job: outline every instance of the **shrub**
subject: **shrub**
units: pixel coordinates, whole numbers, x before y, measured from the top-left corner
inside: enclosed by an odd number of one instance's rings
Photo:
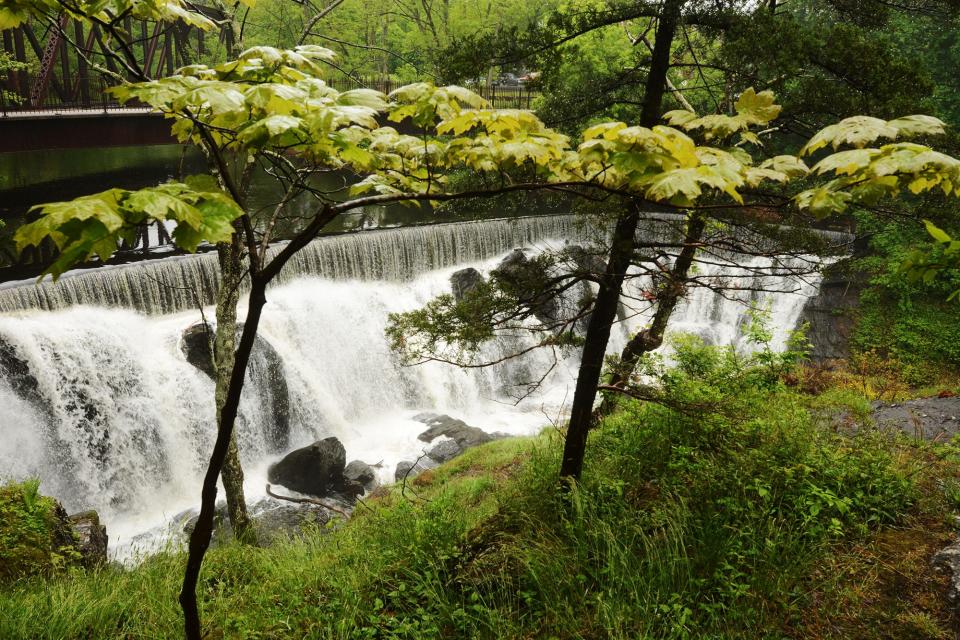
[[[79,559],[79,555],[72,545],[74,540],[72,531],[66,521],[66,514],[56,500],[39,494],[39,479],[33,478],[17,483],[9,483],[0,487],[0,582],[15,580],[25,576],[40,574],[49,574],[60,570]]]

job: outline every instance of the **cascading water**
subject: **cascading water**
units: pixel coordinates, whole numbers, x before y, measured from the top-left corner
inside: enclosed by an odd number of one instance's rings
[[[397,461],[417,456],[424,446],[416,437],[425,427],[410,417],[421,410],[448,413],[487,430],[518,434],[535,432],[572,397],[578,358],[568,353],[555,367],[551,352],[536,352],[489,368],[464,370],[440,363],[402,368],[383,335],[389,313],[418,308],[437,294],[450,292],[450,274],[466,265],[488,272],[506,252],[517,246],[556,246],[590,240],[569,215],[509,222],[493,221],[366,233],[314,242],[270,292],[259,334],[270,349],[257,351],[241,404],[238,438],[247,474],[247,495],[262,495],[266,465],[285,451],[333,434],[344,443],[349,458],[381,463],[382,480],[390,480]],[[204,290],[200,300],[207,302],[218,277],[210,256],[96,271],[66,278],[55,286],[0,289],[2,309],[40,308],[0,314],[0,474],[15,477],[39,474],[44,492],[61,498],[68,510],[97,508],[118,548],[197,503],[200,479],[213,441],[213,381],[188,363],[181,348],[183,331],[201,320],[195,297],[181,289],[163,289],[161,281]],[[673,327],[698,333],[715,342],[738,342],[745,304],[700,288],[678,311]],[[777,288],[797,291],[772,295],[778,342],[795,326],[806,297],[815,293],[816,283],[781,278]],[[762,258],[745,259],[742,271],[723,274],[749,298],[759,283],[752,268],[764,266]],[[484,348],[483,358],[493,360],[535,340],[532,334],[500,338]],[[617,350],[646,320],[647,312],[639,310],[617,325],[610,347]],[[540,389],[516,405],[517,384],[538,379],[551,370]],[[646,283],[638,277],[628,285],[629,300],[641,300]],[[720,276],[720,267],[702,266],[698,277]],[[277,394],[286,394],[283,412],[277,409]]]

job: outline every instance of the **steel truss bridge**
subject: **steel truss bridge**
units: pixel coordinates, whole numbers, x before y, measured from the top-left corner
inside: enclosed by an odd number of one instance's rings
[[[168,123],[145,108],[118,104],[105,89],[117,83],[117,76],[127,76],[102,28],[64,17],[49,23],[31,21],[16,29],[0,32],[3,50],[14,60],[26,66],[0,76],[0,153],[29,150],[160,144],[172,143]],[[129,18],[122,21],[123,32],[130,35],[131,51],[147,77],[162,77],[173,74],[177,68],[200,62],[215,63],[226,58],[227,52],[233,48],[233,33],[229,27],[211,35],[184,23],[136,21]],[[494,87],[483,87],[479,92],[497,107],[530,109],[538,93],[528,87]],[[330,84],[341,91],[364,86],[388,93],[398,85],[388,79],[345,77],[330,79]],[[213,20],[227,17],[217,10],[204,8],[203,12]]]

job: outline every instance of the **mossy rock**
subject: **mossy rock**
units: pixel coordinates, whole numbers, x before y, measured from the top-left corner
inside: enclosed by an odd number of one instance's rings
[[[82,555],[76,546],[77,540],[68,516],[61,504],[52,498],[40,495],[38,491],[38,482],[29,480],[21,483],[8,484],[0,487],[0,582],[9,582],[28,576],[53,574],[81,561]]]

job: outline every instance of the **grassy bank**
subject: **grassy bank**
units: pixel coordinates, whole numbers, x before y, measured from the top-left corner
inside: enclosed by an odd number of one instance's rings
[[[203,617],[215,638],[949,638],[953,622],[944,605],[945,581],[929,571],[929,555],[952,538],[951,513],[960,503],[948,499],[960,470],[951,446],[935,447],[865,429],[856,435],[836,432],[829,417],[840,410],[863,416],[865,404],[849,392],[808,396],[784,387],[769,372],[709,349],[697,348],[663,379],[667,405],[625,403],[592,434],[584,482],[566,498],[555,487],[561,440],[553,428],[536,438],[499,441],[480,447],[400,488],[381,490],[336,530],[260,549],[227,544],[210,552],[200,586]],[[154,556],[133,570],[108,569],[19,582],[0,591],[0,638],[178,638],[180,621],[176,600],[184,557],[173,552]]]

